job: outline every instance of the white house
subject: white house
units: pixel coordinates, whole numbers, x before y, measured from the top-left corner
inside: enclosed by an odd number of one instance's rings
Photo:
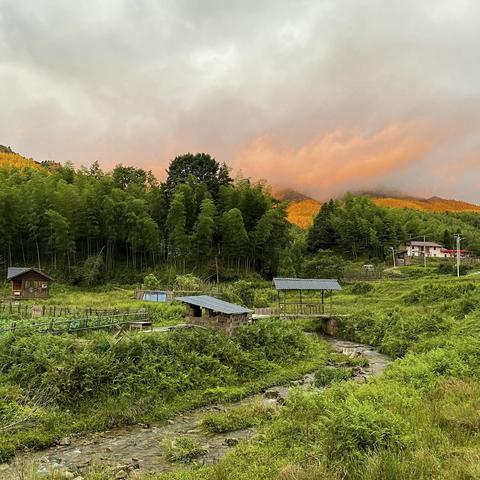
[[[434,242],[426,241],[411,241],[407,243],[407,255],[413,257],[422,257],[424,256],[429,257],[448,258],[454,256],[453,251],[445,249],[443,245]]]

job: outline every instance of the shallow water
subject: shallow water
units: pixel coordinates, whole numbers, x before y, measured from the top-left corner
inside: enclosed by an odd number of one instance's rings
[[[253,428],[224,434],[207,434],[198,428],[205,414],[215,411],[223,411],[257,401],[267,403],[281,403],[288,395],[289,389],[293,387],[307,388],[313,383],[314,374],[307,374],[296,382],[272,388],[261,394],[255,395],[227,405],[219,405],[197,409],[187,414],[180,414],[166,422],[150,425],[135,425],[108,431],[70,437],[62,442],[63,444],[30,454],[27,460],[38,474],[44,474],[54,469],[67,470],[77,475],[94,465],[111,466],[115,471],[129,473],[131,478],[138,472],[163,472],[178,469],[179,465],[166,460],[164,443],[167,439],[179,436],[187,435],[206,448],[206,453],[197,460],[197,464],[210,464],[218,462],[238,441],[249,439],[255,432]],[[369,366],[361,369],[356,374],[356,378],[361,381],[372,375],[379,375],[391,361],[389,357],[378,352],[371,346],[321,336],[320,339],[326,341],[337,351],[350,356],[363,356],[369,359]],[[18,466],[13,464],[0,465],[0,479],[18,479]]]

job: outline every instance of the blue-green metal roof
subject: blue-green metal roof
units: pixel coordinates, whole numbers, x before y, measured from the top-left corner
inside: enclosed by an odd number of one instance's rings
[[[341,287],[336,279],[313,279],[291,278],[273,278],[274,287],[278,290],[341,290]]]
[[[189,296],[177,297],[174,299],[183,302],[189,304],[212,310],[213,311],[222,313],[227,314],[245,314],[251,312],[251,310],[245,307],[227,302],[207,295],[201,295],[197,296]]]

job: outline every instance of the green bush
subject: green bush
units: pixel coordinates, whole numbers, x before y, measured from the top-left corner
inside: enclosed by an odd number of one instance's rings
[[[184,275],[177,275],[175,279],[174,285],[174,289],[178,291],[197,291],[201,290],[202,284],[201,279],[192,274],[186,274]]]
[[[299,327],[291,323],[287,323],[277,319],[259,321],[251,326],[241,328],[236,331],[234,338],[241,348],[254,353],[260,355],[269,361],[281,361],[282,358],[301,358],[308,355],[308,340]]]
[[[409,304],[432,302],[438,302],[457,299],[465,295],[471,295],[479,292],[477,287],[474,283],[468,282],[470,283],[456,283],[452,284],[436,283],[431,283],[404,295],[403,299]]]
[[[163,446],[167,460],[171,462],[188,464],[193,462],[197,458],[205,454],[209,450],[205,447],[203,447],[194,439],[187,436],[179,436],[174,438],[168,438],[163,442]]]
[[[321,250],[316,253],[314,257],[307,261],[304,268],[304,276],[312,278],[332,278],[341,280],[344,276],[345,266],[345,261],[341,256],[337,255],[331,250]]]
[[[277,292],[272,288],[263,288],[261,289],[256,289],[254,295],[254,307],[262,308],[263,307],[268,307],[276,303],[277,299]]]
[[[356,282],[352,287],[351,292],[356,295],[364,295],[370,293],[374,288],[374,287],[371,283],[365,282]]]
[[[148,290],[156,290],[160,288],[160,283],[156,276],[152,273],[151,273],[146,276],[145,277],[143,283],[143,287]]]
[[[438,264],[437,268],[437,272],[440,274],[453,274],[454,270],[454,266],[452,263],[448,262],[442,262]]]
[[[352,378],[353,374],[352,368],[340,367],[333,367],[323,366],[315,372],[315,383],[314,383],[316,387],[325,387],[329,385],[333,382],[342,381],[347,380]]]
[[[269,420],[274,416],[277,411],[276,405],[267,405],[260,401],[254,403],[231,409],[225,412],[216,412],[205,415],[201,423],[203,429],[210,433],[224,433],[242,430],[258,425],[264,421]]]
[[[254,288],[252,283],[244,280],[239,280],[234,282],[232,286],[233,290],[238,297],[241,301],[242,305],[249,306],[247,307],[252,307],[254,303]]]

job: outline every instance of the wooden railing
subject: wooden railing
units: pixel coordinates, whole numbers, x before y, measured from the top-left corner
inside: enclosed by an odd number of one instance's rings
[[[280,307],[275,307],[255,308],[254,313],[258,315],[280,316],[285,315],[306,315],[304,316],[322,315],[330,311],[330,305],[326,303],[323,305],[319,303],[310,303],[291,302],[287,303],[281,303]]]
[[[317,315],[324,314],[328,305],[317,303],[309,303],[291,302],[288,303],[281,303],[279,311],[281,315]]]
[[[120,313],[103,316],[94,316],[59,320],[53,319],[49,321],[45,322],[30,321],[26,320],[12,323],[6,327],[0,328],[0,334],[11,332],[32,331],[38,334],[46,333],[55,334],[110,328],[136,322],[149,322],[149,316],[147,310],[144,309],[133,313]]]
[[[136,313],[139,311],[143,311],[146,309],[129,309],[131,308],[119,309],[114,308],[106,309],[102,309],[90,307],[67,306],[47,305],[34,305],[17,302],[4,302],[0,304],[0,313],[14,315],[16,315],[27,318],[36,317],[64,317],[71,316],[80,317],[103,316],[113,315],[125,313]]]

